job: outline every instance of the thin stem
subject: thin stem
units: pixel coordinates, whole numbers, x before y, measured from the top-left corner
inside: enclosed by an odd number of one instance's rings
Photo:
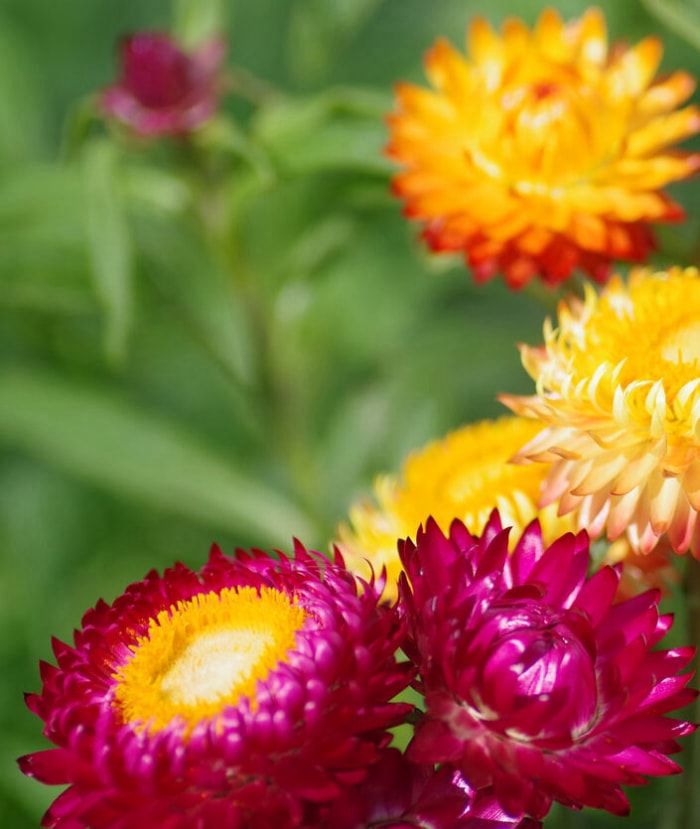
[[[282,94],[280,90],[272,84],[255,76],[242,67],[232,67],[225,74],[223,80],[224,88],[257,106],[261,106],[275,99],[280,98]]]

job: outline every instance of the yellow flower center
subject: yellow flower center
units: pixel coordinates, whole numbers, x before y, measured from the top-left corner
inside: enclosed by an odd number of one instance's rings
[[[253,698],[257,682],[266,678],[294,645],[296,633],[303,627],[306,614],[286,593],[270,588],[243,587],[200,594],[161,613],[151,621],[148,631],[131,648],[133,655],[116,673],[115,703],[125,721],[159,731],[177,717],[185,722],[189,731],[200,721],[214,716],[227,706],[236,704],[243,697]]]
[[[585,323],[585,334],[581,337],[581,328],[562,326],[563,344],[569,343],[577,377],[592,376],[603,360],[613,365],[626,361],[618,380],[623,387],[635,381],[662,381],[667,401],[671,403],[684,385],[698,379],[700,360],[700,282],[697,270],[673,268],[664,276],[654,276],[641,270],[632,275],[627,289],[619,279],[613,280],[604,294],[591,306],[589,319]]]

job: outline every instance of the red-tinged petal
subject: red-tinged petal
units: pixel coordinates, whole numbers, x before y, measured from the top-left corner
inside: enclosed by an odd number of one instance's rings
[[[442,39],[426,54],[425,68],[431,91],[403,83],[397,90],[395,112],[389,117],[390,137],[387,153],[401,166],[394,189],[404,201],[404,213],[423,222],[423,238],[435,252],[462,250],[477,282],[486,282],[501,270],[508,285],[516,291],[538,277],[549,287],[563,282],[576,270],[584,270],[593,280],[605,281],[613,258],[643,262],[654,248],[650,224],[678,220],[678,210],[661,188],[693,174],[699,165],[696,153],[665,152],[665,148],[698,132],[700,125],[695,108],[674,111],[692,87],[692,78],[679,72],[670,80],[654,77],[662,47],[657,39],[648,39],[634,47],[609,47],[588,12],[565,28],[551,10],[545,10],[532,30],[516,19],[505,20],[501,37],[476,18],[469,28],[466,56]]]

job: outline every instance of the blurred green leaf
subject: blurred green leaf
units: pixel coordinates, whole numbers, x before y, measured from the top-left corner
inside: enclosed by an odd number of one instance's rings
[[[179,324],[215,361],[232,383],[232,388],[241,393],[241,403],[251,405],[250,395],[256,357],[253,352],[251,322],[239,297],[233,289],[226,273],[213,260],[211,254],[190,227],[179,225],[179,233],[173,233],[173,224],[156,215],[142,216],[137,229],[137,239],[140,253],[144,257],[147,277],[157,288],[161,298]]]
[[[691,0],[642,0],[642,3],[651,14],[676,34],[693,45],[696,49],[700,50],[700,6]]]
[[[289,30],[289,61],[293,74],[304,81],[312,81],[322,77],[327,72],[343,45],[351,39],[372,15],[383,0],[300,0],[293,4]]]
[[[173,33],[180,42],[189,48],[196,47],[204,41],[214,36],[222,34],[226,31],[229,4],[222,0],[174,0],[173,7]]]
[[[386,131],[382,119],[389,106],[389,101],[384,95],[359,89],[338,88],[311,98],[283,99],[270,104],[261,113],[255,124],[255,134],[284,172],[297,175],[331,169],[359,171],[384,174],[393,169],[381,152],[386,140]]]
[[[78,169],[55,165],[35,165],[18,166],[5,176],[0,193],[0,304],[13,307],[47,310],[53,312],[83,312],[96,310],[97,303],[85,253],[85,237],[83,217],[82,183]]]
[[[220,152],[231,158],[243,160],[255,174],[260,186],[266,186],[274,182],[274,171],[263,149],[258,143],[251,141],[248,135],[232,120],[224,117],[215,117],[194,135],[194,139],[202,150],[209,153]]]
[[[177,176],[167,170],[163,170],[148,164],[132,162],[128,167],[124,169],[122,178],[125,198],[132,204],[146,209],[156,215],[171,217],[179,215],[191,206],[192,196],[190,189],[181,176]]]
[[[97,294],[101,302],[105,316],[105,349],[108,357],[115,365],[124,361],[132,316],[132,257],[131,242],[123,205],[119,166],[115,147],[108,140],[98,139],[86,145],[83,157],[88,250],[93,270]]]
[[[0,166],[10,165],[20,160],[27,160],[35,154],[40,145],[40,137],[43,131],[39,92],[40,83],[29,44],[22,41],[17,30],[11,24],[11,20],[3,15],[0,19],[0,125]]]
[[[130,497],[199,522],[231,531],[250,532],[269,540],[270,545],[287,544],[293,535],[310,538],[312,529],[306,517],[281,494],[236,468],[234,459],[224,457],[182,426],[156,412],[125,401],[111,394],[40,372],[6,371],[0,375],[0,440],[58,466],[68,472],[121,496]]]

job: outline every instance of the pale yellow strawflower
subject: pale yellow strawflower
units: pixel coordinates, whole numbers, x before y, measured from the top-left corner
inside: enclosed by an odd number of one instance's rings
[[[605,529],[610,540],[626,533],[635,549],[647,554],[664,535],[677,553],[689,550],[700,557],[700,524],[696,523],[700,502],[700,277],[696,269],[673,268],[659,273],[637,268],[626,283],[616,276],[599,296],[591,287],[584,299],[560,304],[557,328],[546,322],[542,347],[521,347],[524,366],[536,383],[535,396],[502,396],[502,400],[517,413],[541,419],[543,431],[519,453],[518,460],[546,462],[548,474],[541,504],[559,503],[560,513],[577,512],[577,523],[595,536]]]

